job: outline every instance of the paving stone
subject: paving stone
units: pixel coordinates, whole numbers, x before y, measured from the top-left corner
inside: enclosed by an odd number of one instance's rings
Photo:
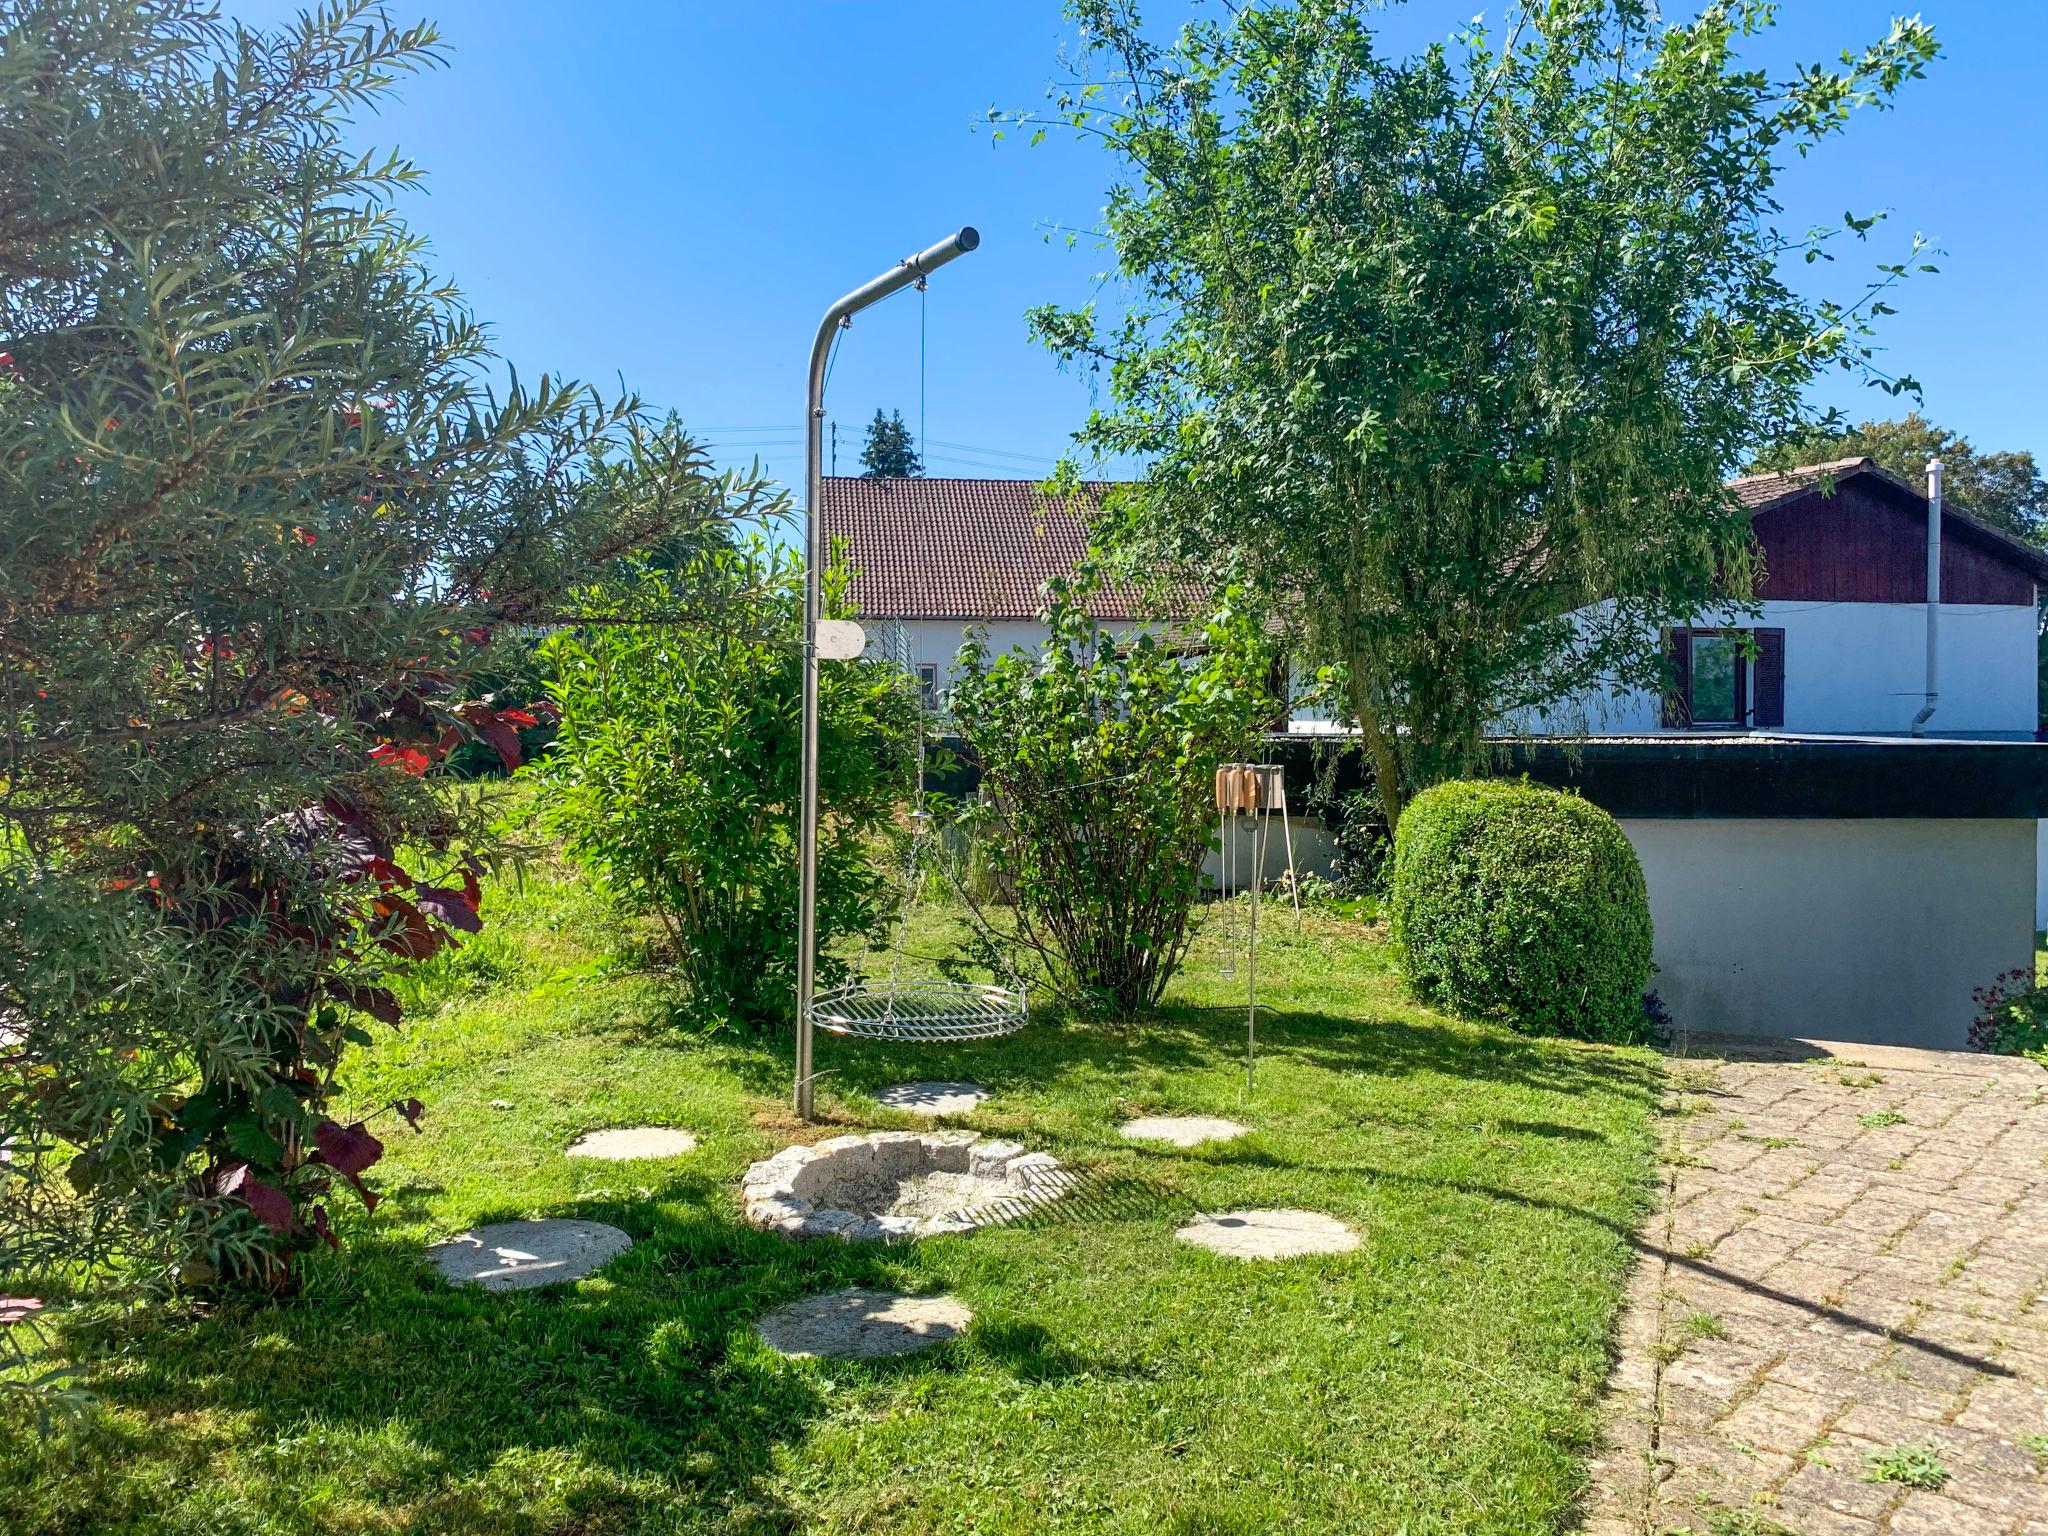
[[[976,1083],[964,1081],[921,1081],[890,1086],[877,1091],[873,1097],[883,1106],[929,1117],[936,1117],[969,1113],[992,1097],[990,1091]]]
[[[1710,1058],[1694,1039],[1691,1059],[1671,1064],[1688,1103],[1710,1101],[1713,1113],[1667,1117],[1667,1203],[1643,1234],[1646,1256],[1618,1336],[1622,1357],[1610,1390],[1617,1444],[1596,1462],[1586,1529],[1643,1532],[1779,1527],[1806,1536],[2048,1536],[2048,1478],[2016,1441],[2048,1430],[2048,1082],[2031,1063],[1901,1048],[1833,1047],[1817,1062],[1787,1059],[1807,1047],[1781,1042],[1721,1043]],[[1864,1481],[1870,1455],[1914,1442],[1932,1445],[1951,1475],[1939,1493]],[[1714,1313],[1726,1335],[1711,1341],[1672,1334],[1691,1310]],[[1862,1117],[1890,1107],[1908,1116],[1905,1125],[1868,1127]],[[1799,1144],[1749,1155],[1764,1139],[1783,1136]],[[1653,1445],[1662,1477],[1641,1475]]]
[[[1342,1221],[1322,1213],[1291,1209],[1264,1209],[1200,1215],[1177,1231],[1177,1238],[1229,1256],[1250,1260],[1290,1258],[1303,1255],[1351,1251],[1359,1245],[1358,1235]]]
[[[759,1320],[755,1329],[771,1349],[788,1356],[802,1358],[867,1359],[900,1355],[928,1348],[962,1335],[971,1321],[972,1311],[952,1295],[913,1296],[852,1287],[799,1301],[770,1313]]]
[[[580,1138],[567,1149],[567,1156],[616,1161],[647,1160],[676,1157],[695,1150],[697,1138],[687,1131],[658,1127],[610,1128],[591,1132]]]
[[[1184,1117],[1142,1117],[1122,1125],[1120,1134],[1127,1139],[1163,1141],[1182,1148],[1190,1148],[1210,1141],[1226,1141],[1248,1134],[1247,1127],[1224,1118],[1188,1116]]]
[[[1911,1491],[1890,1517],[1887,1529],[1894,1536],[2006,1536],[2012,1529],[2012,1519],[1932,1492]]]
[[[511,1291],[563,1283],[584,1278],[633,1245],[627,1233],[605,1224],[573,1219],[538,1219],[486,1225],[427,1248],[428,1258],[451,1283],[476,1285],[487,1291]]]

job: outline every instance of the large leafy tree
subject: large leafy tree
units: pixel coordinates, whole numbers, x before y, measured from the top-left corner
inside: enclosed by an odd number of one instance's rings
[[[1110,400],[1081,433],[1085,448],[1152,457],[1149,481],[1122,499],[1123,536],[1142,550],[1241,576],[1285,617],[1308,658],[1328,669],[1362,735],[1384,803],[1395,816],[1412,788],[1471,765],[1490,721],[1594,688],[1654,682],[1653,623],[1745,590],[1746,525],[1723,491],[1724,476],[1804,417],[1803,391],[1819,370],[1838,364],[1903,389],[1876,371],[1866,328],[1903,261],[1840,303],[1802,297],[1781,273],[1788,259],[1825,257],[1829,231],[1784,232],[1773,193],[1780,163],[1840,130],[1858,106],[1881,105],[1936,54],[1931,31],[1910,20],[1863,52],[1777,80],[1743,62],[1739,51],[1772,20],[1764,0],[1732,0],[1670,25],[1647,0],[1545,0],[1409,57],[1381,51],[1367,0],[1247,1],[1162,38],[1127,0],[1073,0],[1082,35],[1081,78],[1056,88],[1052,119],[1105,147],[1123,173],[1108,197],[1105,232],[1129,302],[1118,314],[1041,309],[1033,323],[1063,361],[1105,373]]]
[[[1790,468],[1852,456],[1865,456],[1916,485],[1924,481],[1926,462],[1939,456],[1944,462],[1945,494],[1974,515],[2023,538],[2040,541],[2048,530],[2048,486],[2033,453],[2027,451],[1979,452],[1967,438],[1943,428],[1916,411],[1896,420],[1871,420],[1852,428],[1824,424],[1771,447],[1756,458],[1756,469]]]
[[[387,203],[416,173],[402,158],[362,157],[341,142],[350,115],[437,53],[430,28],[393,29],[361,0],[338,0],[274,34],[222,22],[202,0],[0,0],[0,652],[0,1141],[0,1263],[127,1258],[151,1273],[285,1285],[297,1250],[332,1233],[331,1196],[376,1161],[379,1137],[347,1104],[338,1072],[369,1021],[399,1021],[386,975],[477,926],[479,829],[433,764],[466,738],[516,764],[524,715],[478,690],[525,627],[560,618],[565,584],[634,548],[753,510],[764,489],[712,478],[687,437],[559,380],[488,388],[486,338]]]

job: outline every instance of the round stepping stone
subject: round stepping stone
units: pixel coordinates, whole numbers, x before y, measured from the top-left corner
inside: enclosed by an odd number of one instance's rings
[[[887,1107],[929,1117],[970,1113],[993,1095],[978,1083],[959,1081],[927,1081],[894,1085],[878,1091],[875,1095],[877,1102]]]
[[[1248,1128],[1225,1118],[1188,1116],[1184,1117],[1143,1117],[1125,1124],[1120,1132],[1127,1139],[1163,1141],[1186,1149],[1208,1141],[1225,1141],[1247,1134]]]
[[[965,1305],[950,1295],[914,1296],[854,1287],[801,1300],[772,1312],[758,1321],[757,1331],[770,1348],[786,1356],[800,1358],[871,1359],[912,1353],[957,1337],[964,1332],[973,1315]]]
[[[659,1127],[633,1127],[601,1130],[585,1134],[567,1149],[567,1156],[623,1161],[670,1158],[693,1151],[699,1143],[693,1134],[676,1129]]]
[[[1266,1209],[1199,1216],[1176,1232],[1177,1238],[1244,1260],[1289,1258],[1308,1254],[1345,1252],[1356,1248],[1360,1241],[1356,1233],[1338,1219],[1321,1213],[1295,1209]]]
[[[584,1278],[633,1245],[627,1233],[605,1224],[575,1219],[535,1219],[486,1225],[430,1247],[427,1255],[450,1283],[476,1285],[488,1291],[520,1290],[567,1282]]]

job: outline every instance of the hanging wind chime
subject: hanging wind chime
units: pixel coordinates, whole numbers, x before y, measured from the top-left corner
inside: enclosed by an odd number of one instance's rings
[[[1245,945],[1247,977],[1247,1041],[1245,1093],[1250,1093],[1254,1082],[1256,1054],[1258,911],[1271,817],[1276,814],[1281,818],[1286,853],[1288,882],[1297,932],[1300,926],[1299,895],[1283,771],[1279,765],[1238,763],[1219,766],[1215,778],[1215,798],[1219,821],[1218,845],[1222,891],[1231,900],[1242,885],[1249,888],[1249,922]],[[1225,952],[1220,974],[1227,980],[1235,976],[1235,934]],[[1243,817],[1251,818],[1248,827],[1240,822]]]

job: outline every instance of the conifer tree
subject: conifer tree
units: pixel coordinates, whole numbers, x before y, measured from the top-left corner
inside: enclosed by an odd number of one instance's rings
[[[887,417],[879,407],[867,428],[865,443],[861,454],[862,478],[894,478],[923,476],[924,468],[912,437],[904,422],[900,411],[891,411]]]

